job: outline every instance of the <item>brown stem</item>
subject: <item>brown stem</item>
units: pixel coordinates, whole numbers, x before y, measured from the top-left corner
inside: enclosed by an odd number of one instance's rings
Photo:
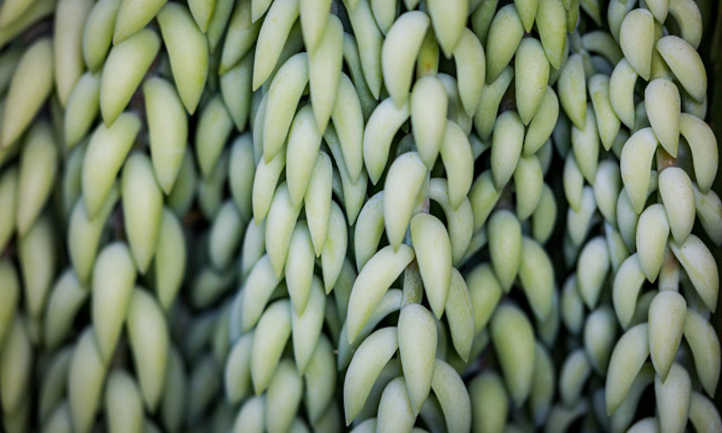
[[[660,146],[657,150],[656,156],[657,164],[657,169],[658,173],[668,167],[677,165],[677,159],[670,154],[663,148]]]

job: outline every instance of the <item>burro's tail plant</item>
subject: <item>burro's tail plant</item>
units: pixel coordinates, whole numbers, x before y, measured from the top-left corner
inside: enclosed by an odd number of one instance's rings
[[[716,0],[6,0],[0,6],[0,408],[3,431],[54,433],[292,433],[573,433],[722,433],[719,268],[722,257],[722,210],[718,139],[722,126],[722,8]]]

